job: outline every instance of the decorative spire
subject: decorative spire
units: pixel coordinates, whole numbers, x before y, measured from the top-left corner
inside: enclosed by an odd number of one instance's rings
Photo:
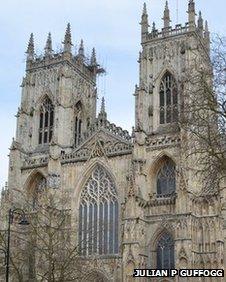
[[[34,38],[33,33],[31,33],[27,49],[26,53],[27,55],[27,61],[35,59],[34,58],[35,53],[34,50]]]
[[[82,58],[84,58],[85,54],[84,56],[84,46],[83,39],[81,39],[80,46],[78,51],[78,55]]]
[[[98,116],[101,121],[102,119],[102,121],[107,119],[107,114],[105,108],[105,100],[103,96],[102,98],[100,112]]]
[[[146,15],[147,15],[147,10],[146,3],[144,3],[143,6],[143,16]]]
[[[146,39],[144,37],[148,32],[149,25],[148,21],[148,17],[146,3],[144,3],[142,17],[140,25],[141,23],[141,25],[142,40]]]
[[[188,19],[190,30],[194,29],[195,25],[195,19],[196,15],[195,10],[195,4],[194,0],[189,0],[188,7]]]
[[[95,48],[93,48],[91,57],[91,61],[90,62],[91,66],[94,66],[92,67],[97,66],[97,64],[96,53]]]
[[[52,54],[52,50],[53,52],[52,47],[52,42],[51,33],[48,33],[48,35],[45,48],[45,57],[50,57]]]
[[[67,26],[66,30],[63,45],[64,43],[64,52],[68,52],[71,53],[71,49],[73,45],[72,43],[71,28],[70,23],[68,23]]]
[[[208,25],[208,21],[206,19],[205,24],[205,37],[208,36],[208,38],[210,34]]]
[[[153,21],[152,26],[152,37],[155,37],[156,33],[157,33],[155,21],[154,23]]]
[[[208,21],[206,19],[205,24],[205,26],[204,37],[206,45],[208,52],[210,52],[210,34],[208,25]]]
[[[203,34],[203,20],[201,11],[199,11],[198,26],[198,28],[201,34]]]
[[[164,13],[163,19],[164,21],[164,28],[168,28],[170,25],[170,11],[168,5],[168,1],[166,1],[166,3]]]

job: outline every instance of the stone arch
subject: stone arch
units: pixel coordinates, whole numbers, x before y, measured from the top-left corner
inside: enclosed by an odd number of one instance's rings
[[[75,104],[74,108],[76,112],[77,111],[82,111],[83,109],[83,104],[81,100],[78,100]]]
[[[37,200],[38,195],[41,191],[41,189],[44,189],[46,185],[46,175],[42,174],[44,173],[38,169],[34,169],[30,174],[24,184],[26,196],[28,200],[28,202],[34,206],[34,201]],[[32,200],[32,204],[31,202]]]
[[[46,180],[47,175],[45,175],[42,171],[38,169],[34,169],[28,176],[24,184],[25,190],[29,192],[29,191],[31,188],[34,182],[40,179],[41,178],[45,178]]]
[[[165,233],[166,234],[170,234],[173,239],[175,238],[175,233],[170,224],[166,223],[165,225],[164,222],[157,228],[157,229],[152,237],[149,242],[150,259],[151,263],[151,268],[153,268],[153,269],[157,267],[157,246],[159,241]],[[175,248],[174,250],[174,257],[175,255]],[[175,262],[175,259],[174,260]]]
[[[167,66],[163,68],[157,75],[154,80],[154,83],[158,85],[157,89],[158,93],[160,88],[160,83],[159,83],[166,73],[170,73],[175,79],[178,85],[178,81],[177,77],[178,77],[176,73],[176,70],[170,66]]]
[[[95,270],[93,270],[86,275],[82,280],[82,282],[108,282],[111,281],[107,278],[107,274],[104,272],[103,271],[94,269]]]
[[[35,104],[36,109],[39,111],[39,109],[42,104],[45,100],[45,99],[49,99],[53,104],[54,98],[52,94],[49,90],[48,92],[43,93],[37,100]]]
[[[176,169],[176,162],[175,158],[168,153],[166,152],[161,152],[153,162],[151,165],[149,172],[150,188],[151,186],[153,190],[149,192],[151,192],[151,194],[157,194],[157,181],[158,173],[166,161],[171,161],[175,166],[175,171]],[[175,173],[175,180],[177,183],[176,174],[176,170]],[[176,185],[177,187],[177,184]]]
[[[79,200],[79,225],[78,229],[79,233],[78,236],[81,255],[85,256],[96,255],[113,255],[118,254],[119,250],[119,209],[118,196],[115,183],[108,171],[101,164],[96,164],[90,174],[82,188]]]
[[[98,165],[102,166],[109,174],[111,178],[114,182],[116,189],[118,195],[119,195],[119,191],[117,181],[115,176],[112,172],[112,171],[111,167],[106,164],[106,163],[99,159],[97,160],[90,160],[90,162],[85,165],[84,169],[83,169],[79,178],[76,184],[75,185],[74,193],[72,196],[72,203],[73,203],[72,207],[74,206],[76,210],[73,212],[78,212],[78,207],[82,190],[85,184],[86,183],[95,167]]]

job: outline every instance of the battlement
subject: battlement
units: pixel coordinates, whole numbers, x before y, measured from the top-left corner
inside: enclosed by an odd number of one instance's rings
[[[170,25],[171,23],[170,14],[170,10],[168,6],[168,0],[166,3],[164,11],[163,20],[164,24],[162,29],[157,29],[154,21],[153,23],[151,32],[149,32],[149,23],[147,10],[146,3],[144,5],[141,22],[141,32],[142,44],[160,39],[164,39],[168,37],[172,37],[182,35],[191,32],[196,32],[204,42],[209,50],[210,39],[210,35],[208,27],[208,23],[206,20],[204,26],[204,21],[200,10],[198,18],[196,22],[196,17],[195,4],[194,0],[189,0],[188,5],[188,22],[185,23],[185,25],[180,24],[176,24],[174,27]]]
[[[72,52],[72,48],[73,44],[72,44],[70,24],[68,24],[67,27],[64,39],[62,48],[59,52],[54,52],[52,48],[52,40],[51,35],[49,32],[46,44],[43,54],[39,55],[35,54],[34,42],[34,38],[33,33],[31,34],[26,53],[27,55],[26,67],[26,71],[31,71],[38,68],[49,67],[60,63],[65,62],[69,63],[73,67],[89,77],[96,77],[97,74],[104,73],[105,71],[98,63],[96,57],[96,52],[94,47],[90,56],[86,56],[84,48],[83,40],[82,39],[78,50],[74,55]]]
[[[92,77],[105,72],[105,70],[97,64],[96,66],[91,65],[91,59],[87,57],[82,61],[81,60],[78,55],[72,56],[74,55],[69,56],[63,52],[53,54],[51,57],[45,57],[44,55],[36,56],[35,56],[33,60],[28,61],[26,67],[26,71],[31,71],[35,69],[46,67],[50,67],[59,64],[63,62],[67,62],[73,67],[77,70],[89,77],[91,76]]]
[[[153,40],[179,35],[184,34],[190,31],[189,24],[190,23],[186,23],[185,26],[183,26],[180,24],[175,25],[175,27],[174,28],[170,26],[165,28],[160,29],[162,30],[155,29],[151,30],[153,31],[147,35],[147,39],[148,41]]]

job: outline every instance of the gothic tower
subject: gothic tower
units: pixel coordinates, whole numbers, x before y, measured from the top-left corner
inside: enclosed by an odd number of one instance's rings
[[[17,124],[16,137],[12,144],[10,156],[10,163],[16,166],[22,163],[27,166],[36,164],[38,168],[41,162],[43,165],[48,163],[49,158],[56,159],[59,155],[77,147],[81,142],[82,136],[96,118],[96,103],[97,99],[96,82],[96,76],[104,69],[100,69],[96,59],[95,48],[89,58],[85,56],[84,44],[82,39],[77,53],[73,55],[72,48],[72,40],[70,24],[68,24],[66,30],[63,42],[63,47],[61,51],[57,53],[53,51],[51,34],[49,32],[43,55],[39,56],[35,55],[34,38],[32,33],[27,47],[26,74],[21,85],[22,89],[22,95],[21,104],[17,114]],[[9,185],[12,189],[22,185],[20,180],[21,172],[15,168],[10,170],[9,181]],[[36,156],[35,160],[31,161],[29,156]],[[54,174],[58,174],[53,167]],[[13,172],[18,175],[12,176]]]
[[[1,207],[6,200],[9,206],[24,207],[21,192],[32,191],[33,195],[42,188],[40,193],[47,191],[56,191],[56,196],[70,195],[63,208],[70,213],[69,228],[73,235],[68,241],[78,243],[80,249],[79,256],[82,260],[81,269],[86,269],[80,281],[88,282],[95,281],[136,281],[133,274],[135,268],[207,268],[224,268],[224,246],[222,204],[222,196],[219,191],[206,188],[194,172],[195,158],[187,157],[186,150],[192,148],[191,136],[185,129],[183,125],[184,110],[193,98],[196,87],[188,81],[188,74],[195,74],[197,64],[203,68],[209,68],[210,37],[207,21],[205,25],[200,11],[197,20],[194,0],[188,0],[188,21],[185,25],[177,24],[174,28],[171,24],[169,3],[166,1],[163,17],[163,28],[157,29],[154,22],[150,28],[146,4],[144,4],[141,22],[141,50],[138,61],[140,66],[139,83],[135,88],[135,125],[131,136],[129,132],[109,121],[105,108],[105,102],[103,98],[98,116],[96,109],[97,94],[96,83],[97,75],[105,71],[97,63],[95,48],[89,58],[85,55],[84,44],[82,39],[77,52],[73,55],[71,30],[68,24],[63,42],[63,49],[59,52],[53,52],[51,34],[48,36],[43,56],[36,56],[32,33],[27,47],[26,72],[22,84],[22,95],[21,104],[17,114],[17,131],[10,150],[8,191],[4,191]],[[35,269],[43,275],[43,264]],[[32,208],[37,209],[35,203]]]
[[[139,84],[135,88],[135,113],[134,146],[132,160],[132,182],[126,202],[125,214],[124,255],[125,269],[142,268],[207,268],[211,266],[223,268],[223,236],[219,241],[219,236],[222,236],[222,224],[221,213],[217,208],[220,204],[220,195],[214,195],[204,189],[201,180],[197,179],[192,167],[195,168],[193,160],[186,158],[185,147],[191,147],[192,143],[187,142],[189,135],[184,129],[182,121],[184,110],[195,92],[187,78],[188,73],[195,75],[195,66],[200,64],[204,68],[210,68],[209,52],[210,42],[208,24],[204,26],[201,11],[196,22],[195,1],[189,0],[188,7],[188,22],[184,25],[178,24],[172,28],[168,1],[166,1],[163,17],[163,28],[158,30],[154,22],[149,31],[149,22],[146,4],[144,4],[141,22],[141,50],[138,61],[140,66]]]

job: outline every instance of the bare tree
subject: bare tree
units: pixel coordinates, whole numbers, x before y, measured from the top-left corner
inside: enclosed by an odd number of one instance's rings
[[[22,194],[23,204],[21,204],[26,213],[29,222],[28,226],[23,227],[16,224],[16,219],[13,225],[14,232],[11,241],[12,249],[10,254],[11,274],[15,279],[15,281],[43,281],[58,282],[81,281],[86,273],[87,269],[80,255],[81,251],[81,245],[77,241],[77,231],[73,229],[71,222],[71,210],[67,208],[70,200],[68,193],[52,189],[46,186],[42,186],[42,190],[34,195],[18,192]],[[0,241],[3,247],[6,248],[6,232],[3,232],[0,237]]]
[[[194,52],[193,60],[186,72],[184,80],[184,99],[182,105],[181,128],[186,132],[185,137],[187,146],[186,150],[187,156],[193,158],[192,168],[201,175],[204,186],[204,189],[215,191],[218,187],[220,179],[226,177],[226,144],[225,140],[226,124],[226,38],[214,35],[212,42],[211,56],[204,50],[201,55]]]

